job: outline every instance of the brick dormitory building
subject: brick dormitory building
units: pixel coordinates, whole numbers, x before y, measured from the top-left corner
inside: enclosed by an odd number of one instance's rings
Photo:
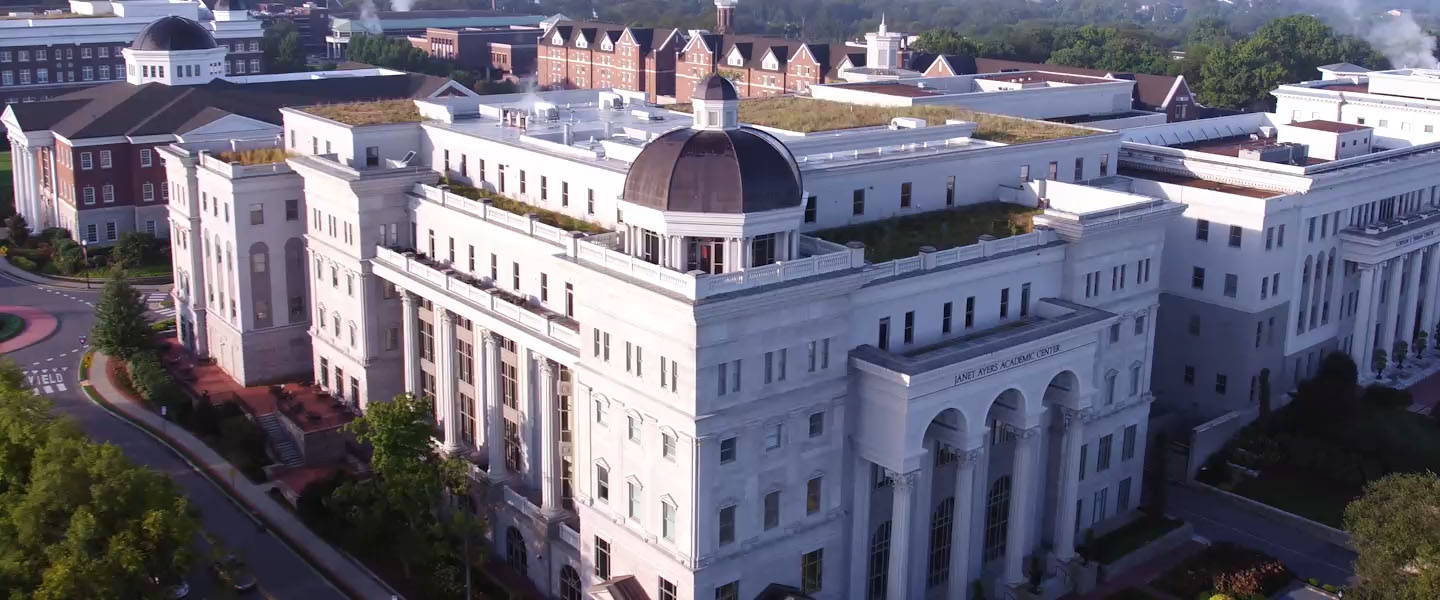
[[[237,131],[261,131],[272,139],[278,134],[281,107],[391,98],[423,98],[475,94],[445,78],[378,69],[247,76],[225,74],[229,53],[205,25],[185,17],[165,16],[146,26],[122,52],[124,80],[82,89],[41,102],[10,104],[0,116],[12,151],[16,208],[34,230],[55,226],[71,230],[75,238],[104,246],[128,231],[143,231],[168,237],[166,202],[174,186],[185,186],[187,182],[168,182],[155,148],[175,142],[235,139]]]

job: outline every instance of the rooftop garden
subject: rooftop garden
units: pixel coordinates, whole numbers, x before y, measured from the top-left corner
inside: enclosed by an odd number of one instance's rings
[[[866,257],[872,264],[917,255],[921,246],[932,246],[939,250],[973,244],[986,234],[999,238],[1031,232],[1033,228],[1032,217],[1042,211],[1036,208],[1000,202],[990,202],[940,211],[934,211],[875,222],[816,231],[812,235],[829,241],[842,244],[858,240],[866,245]]]
[[[217,153],[216,157],[227,163],[247,166],[284,162],[289,155],[283,148],[259,148],[242,151],[224,151]]]
[[[304,112],[353,126],[377,125],[421,121],[421,116],[413,100],[405,99],[393,99],[318,105],[301,108]]]
[[[955,106],[877,107],[790,96],[743,99],[739,105],[739,120],[744,123],[806,133],[886,125],[895,117],[925,118],[929,125],[943,125],[949,118],[977,123],[972,138],[1008,144],[1016,144],[1086,136],[1096,132],[1080,127],[979,112]],[[677,104],[668,108],[685,112],[692,110],[689,105]]]
[[[609,230],[600,225],[572,217],[559,212],[539,207],[444,177],[440,183],[449,187],[448,192],[475,200],[489,201],[494,208],[520,215],[535,214],[541,223],[567,230],[591,234],[607,233]]]

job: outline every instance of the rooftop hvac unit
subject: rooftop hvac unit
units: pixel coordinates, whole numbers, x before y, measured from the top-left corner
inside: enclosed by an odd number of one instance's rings
[[[1279,164],[1304,165],[1308,160],[1308,146],[1304,144],[1284,143],[1282,144],[1273,144],[1256,147],[1241,148],[1238,152],[1238,157],[1242,159],[1259,161]]]

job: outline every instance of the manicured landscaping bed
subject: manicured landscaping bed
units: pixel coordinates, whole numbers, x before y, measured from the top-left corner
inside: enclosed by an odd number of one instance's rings
[[[817,231],[812,235],[839,244],[856,241],[866,244],[866,259],[875,263],[916,256],[921,246],[932,246],[939,250],[972,244],[985,234],[1001,238],[1032,231],[1032,216],[1039,212],[1036,208],[1000,202],[985,203],[864,224],[841,227]]]
[[[16,336],[23,332],[26,326],[26,321],[19,316],[7,313],[0,313],[0,342],[6,341]]]
[[[1237,598],[1268,597],[1282,589],[1294,579],[1293,574],[1277,559],[1259,551],[1223,542],[1214,544],[1182,562],[1153,581],[1154,588],[1182,599],[1191,599],[1214,593],[1223,593]]]
[[[1162,516],[1145,515],[1128,524],[1095,539],[1093,543],[1088,543],[1081,551],[1087,559],[1094,560],[1104,564],[1109,564],[1159,538],[1182,525],[1183,521]]]

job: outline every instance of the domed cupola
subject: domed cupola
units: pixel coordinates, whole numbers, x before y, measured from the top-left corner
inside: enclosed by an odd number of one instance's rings
[[[223,75],[226,50],[218,45],[209,30],[203,25],[191,19],[173,15],[160,18],[142,29],[129,47],[123,50],[127,67],[127,82],[138,85],[153,82],[171,85],[202,84]]]
[[[794,256],[795,236],[803,210],[803,189],[801,171],[788,149],[772,134],[738,124],[739,95],[731,82],[715,74],[697,84],[692,97],[694,120],[691,127],[666,132],[647,144],[632,162],[624,186],[624,204],[638,209],[625,211],[627,250],[643,259],[684,271],[725,272],[766,265]]]

